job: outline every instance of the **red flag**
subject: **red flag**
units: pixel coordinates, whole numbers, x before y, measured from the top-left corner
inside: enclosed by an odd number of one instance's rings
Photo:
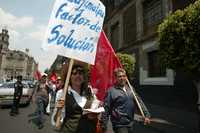
[[[49,79],[54,82],[57,81],[57,76],[55,72],[52,72]]]
[[[102,30],[97,47],[96,59],[95,60],[95,65],[91,67],[90,83],[95,92],[96,90],[96,95],[99,100],[103,101],[104,99],[105,94],[108,88],[113,85],[115,81],[113,73],[114,69],[117,68],[122,67],[122,66],[111,45],[106,36],[104,32]]]
[[[36,64],[36,71],[34,72],[34,76],[36,80],[40,80],[41,78],[41,74],[39,70],[38,69],[38,64]]]

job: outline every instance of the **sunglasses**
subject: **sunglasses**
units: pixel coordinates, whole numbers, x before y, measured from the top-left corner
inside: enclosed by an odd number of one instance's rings
[[[82,70],[78,70],[73,72],[72,71],[72,75],[78,75],[76,74],[83,75],[84,72]]]
[[[117,77],[119,78],[124,77],[126,77],[126,75],[118,75]]]

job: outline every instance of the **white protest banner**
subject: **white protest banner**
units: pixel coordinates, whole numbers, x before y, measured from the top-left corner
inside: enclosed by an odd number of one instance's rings
[[[97,44],[102,28],[103,22],[105,15],[105,8],[103,4],[98,0],[56,0],[53,9],[49,22],[43,43],[42,48],[51,52],[68,57],[74,59],[82,61],[90,64],[94,64],[96,52]]]

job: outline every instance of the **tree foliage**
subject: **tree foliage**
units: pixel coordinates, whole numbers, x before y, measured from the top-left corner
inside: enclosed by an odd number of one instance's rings
[[[135,65],[136,61],[134,56],[127,54],[117,53],[117,57],[118,56],[121,63],[123,67],[126,71],[128,77],[131,78],[133,76],[134,68],[135,70]]]
[[[183,10],[178,10],[175,12],[171,14],[159,25],[158,32],[158,40],[160,57],[161,61],[166,67],[174,69],[179,69],[179,68],[187,72],[198,74],[200,73],[200,0],[197,0],[195,3],[190,5]]]

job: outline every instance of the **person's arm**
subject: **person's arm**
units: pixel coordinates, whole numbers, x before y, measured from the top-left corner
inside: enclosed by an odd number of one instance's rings
[[[35,87],[33,88],[32,97],[32,101],[34,102],[35,101],[35,97],[37,92],[39,88],[39,83],[36,83]]]
[[[24,86],[22,82],[20,82],[20,98],[23,94],[23,90]]]
[[[62,90],[58,90],[56,94],[55,103],[57,103],[62,97],[63,99],[64,94],[64,90],[60,89]]]
[[[145,116],[146,117],[150,118],[151,116],[150,112],[149,111],[143,101],[140,96],[136,93],[136,96],[140,104]]]
[[[151,115],[149,111],[141,98],[136,92],[134,88],[133,89],[133,90],[140,105],[142,109],[144,114],[144,119],[143,117],[144,121],[145,126],[146,124],[150,124],[150,121]]]
[[[14,84],[14,97],[18,97],[17,92],[18,94],[18,90],[16,82]]]
[[[149,111],[141,98],[136,91],[135,88],[132,87],[133,91],[134,92],[137,99],[142,109],[145,116],[145,117],[150,118],[151,116],[151,115]],[[134,100],[135,100],[135,99],[134,98]]]
[[[109,118],[111,110],[111,104],[112,100],[111,91],[108,91],[105,98],[104,105],[105,113],[104,111],[101,115],[101,121],[100,119],[101,127],[105,133],[106,129],[107,131],[107,125]]]

